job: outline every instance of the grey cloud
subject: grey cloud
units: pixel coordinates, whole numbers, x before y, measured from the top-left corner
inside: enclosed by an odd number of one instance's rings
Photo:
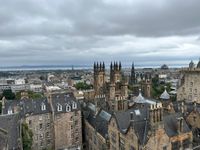
[[[7,65],[20,64],[42,64],[91,63],[96,60],[103,60],[107,61],[114,60],[130,61],[135,60],[142,63],[150,61],[154,63],[169,60],[180,61],[187,59],[195,58],[200,56],[199,48],[200,16],[200,0],[187,1],[177,0],[157,0],[153,1],[139,0],[130,1],[126,0],[122,1],[118,0],[61,0],[57,1],[53,0],[7,0],[5,1],[0,1],[0,64]],[[190,54],[191,47],[195,53]]]

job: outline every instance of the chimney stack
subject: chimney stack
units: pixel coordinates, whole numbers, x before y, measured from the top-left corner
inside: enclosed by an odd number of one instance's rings
[[[178,128],[177,128],[179,133],[183,132],[183,117],[179,117],[178,119],[177,117],[177,121],[178,121],[177,123],[178,125],[177,124]]]

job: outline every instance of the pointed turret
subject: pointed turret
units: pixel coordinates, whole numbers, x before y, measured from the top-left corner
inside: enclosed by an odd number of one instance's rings
[[[113,65],[111,61],[110,67],[110,71],[113,70]]]
[[[103,70],[105,70],[105,65],[103,61]]]
[[[94,68],[94,72],[96,69],[96,63],[94,61],[94,67],[93,65]]]
[[[119,71],[121,71],[121,62],[119,62]]]

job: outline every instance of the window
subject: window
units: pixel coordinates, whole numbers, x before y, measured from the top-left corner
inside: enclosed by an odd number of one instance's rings
[[[41,109],[42,111],[46,110],[46,105],[43,103],[42,102]]]
[[[46,132],[46,137],[50,137],[50,136],[49,132]]]
[[[172,142],[172,150],[176,150],[180,148],[181,144],[180,146],[180,142],[176,141],[177,142]]]
[[[57,111],[62,111],[62,105],[58,104],[57,107]]]
[[[29,124],[31,127],[32,121],[32,120],[29,120]]]
[[[40,134],[40,139],[43,139],[43,134]]]
[[[12,108],[10,106],[8,109],[8,114],[13,114]]]
[[[196,122],[196,116],[193,116],[193,121]]]
[[[167,150],[167,146],[163,146],[163,150]]]
[[[46,126],[48,129],[50,127],[50,123],[47,123]]]
[[[124,139],[120,138],[120,142],[119,140],[120,144],[119,147],[120,145],[119,149],[121,150],[125,150],[125,143]]]
[[[69,112],[71,111],[71,109],[70,105],[67,105],[66,107],[66,111]]]
[[[42,123],[39,124],[39,128],[41,131],[42,127]]]
[[[113,143],[116,143],[116,133],[112,132],[111,133],[111,139]]]
[[[74,102],[73,101],[72,108],[75,109],[77,108],[77,104]]]
[[[190,139],[187,139],[183,140],[183,149],[186,149],[190,147]]]

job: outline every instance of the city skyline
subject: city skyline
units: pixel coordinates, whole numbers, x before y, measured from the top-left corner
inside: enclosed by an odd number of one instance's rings
[[[108,63],[115,60],[121,61],[125,64],[131,64],[133,60],[139,66],[158,66],[165,64],[172,66],[185,66],[191,60],[198,61],[200,54],[200,37],[199,33],[200,29],[200,1],[196,0],[183,2],[180,0],[157,0],[152,3],[151,1],[137,0],[134,1],[126,0],[122,2],[118,0],[103,0],[99,1],[95,0],[64,1],[64,0],[59,1],[47,0],[42,1],[36,0],[20,0],[13,1],[9,0],[0,2],[0,17],[1,21],[0,32],[0,67],[8,66],[39,65],[92,65],[94,61],[104,61]]]

